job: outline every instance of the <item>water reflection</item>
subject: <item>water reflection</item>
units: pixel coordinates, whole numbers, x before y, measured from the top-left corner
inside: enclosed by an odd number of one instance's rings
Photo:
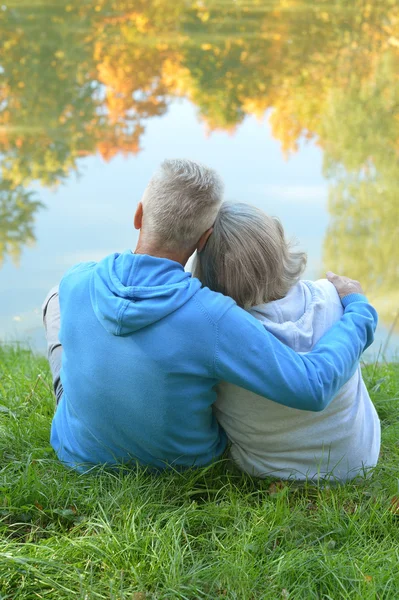
[[[330,183],[329,211],[331,218],[324,246],[325,265],[360,278],[388,322],[399,306],[399,275],[395,242],[399,233],[398,199],[399,125],[399,4],[394,0],[377,0],[372,3],[356,0],[319,1],[235,0],[99,0],[91,2],[60,0],[56,3],[9,1],[0,10],[0,100],[1,214],[0,255],[10,251],[16,257],[23,241],[34,241],[33,216],[40,206],[26,190],[34,182],[53,187],[79,168],[80,158],[98,153],[107,161],[119,153],[128,154],[140,152],[140,140],[149,119],[163,115],[175,97],[189,98],[210,131],[220,129],[233,132],[248,115],[262,115],[269,110],[272,133],[287,154],[297,151],[299,139],[312,139],[324,150],[324,172]]]
[[[14,187],[10,181],[0,180],[0,267],[6,254],[11,257],[15,264],[18,264],[23,245],[34,243],[35,239],[34,230],[34,222],[35,214],[42,205],[36,198],[34,193],[25,190],[20,186]]]

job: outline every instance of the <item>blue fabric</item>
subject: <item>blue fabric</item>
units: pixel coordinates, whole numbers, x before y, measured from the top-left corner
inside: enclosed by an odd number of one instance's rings
[[[355,293],[351,293],[341,298],[342,305],[345,307],[352,302],[361,300],[365,297],[361,294]]]
[[[362,352],[372,341],[377,319],[375,311],[363,296],[356,295],[347,305],[344,316],[308,354],[298,355],[269,334],[256,319],[241,309],[229,298],[205,288],[176,262],[144,255],[135,255],[128,251],[120,255],[114,254],[97,263],[83,263],[71,269],[60,283],[61,328],[60,335],[63,351],[61,378],[64,392],[52,423],[51,442],[60,459],[71,467],[86,471],[90,465],[138,462],[155,468],[201,466],[222,455],[227,440],[213,415],[212,406],[215,400],[214,384],[223,379],[288,406],[315,411],[323,410],[353,373]]]

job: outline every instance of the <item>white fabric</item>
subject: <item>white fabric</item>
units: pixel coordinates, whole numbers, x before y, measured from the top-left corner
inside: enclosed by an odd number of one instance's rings
[[[362,378],[360,365],[353,377],[344,385],[328,407],[324,411],[315,413],[288,408],[227,383],[223,382],[218,386],[218,399],[215,405],[216,416],[232,442],[231,457],[243,471],[261,477],[270,476],[303,480],[330,477],[342,481],[350,479],[376,465],[380,447],[380,425],[378,417]],[[333,285],[326,280],[320,280],[316,282],[302,281],[292,288],[285,298],[253,308],[250,312],[263,323],[266,329],[291,348],[300,353],[308,352],[331,326],[342,317],[343,310],[339,297]]]

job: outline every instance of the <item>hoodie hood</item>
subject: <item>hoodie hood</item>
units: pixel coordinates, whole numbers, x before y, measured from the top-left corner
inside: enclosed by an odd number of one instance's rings
[[[295,350],[305,352],[310,350],[319,337],[319,323],[324,320],[326,309],[326,299],[320,287],[309,281],[301,281],[292,287],[284,298],[265,304],[253,307],[249,312],[265,325],[266,329],[281,341]]]
[[[121,254],[114,254],[107,257],[98,263],[94,269],[90,289],[90,295],[93,309],[99,321],[106,330],[114,335],[119,336],[127,335],[144,328],[157,322],[181,307],[202,287],[199,280],[192,278],[190,273],[186,273],[182,265],[171,260],[144,255],[134,254],[129,250]]]

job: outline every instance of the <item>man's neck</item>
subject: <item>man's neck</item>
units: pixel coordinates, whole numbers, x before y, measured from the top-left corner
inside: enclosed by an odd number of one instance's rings
[[[152,245],[139,240],[136,248],[134,254],[144,254],[158,258],[162,258],[174,261],[181,264],[184,268],[187,263],[192,253],[186,251],[178,252],[163,250]]]

